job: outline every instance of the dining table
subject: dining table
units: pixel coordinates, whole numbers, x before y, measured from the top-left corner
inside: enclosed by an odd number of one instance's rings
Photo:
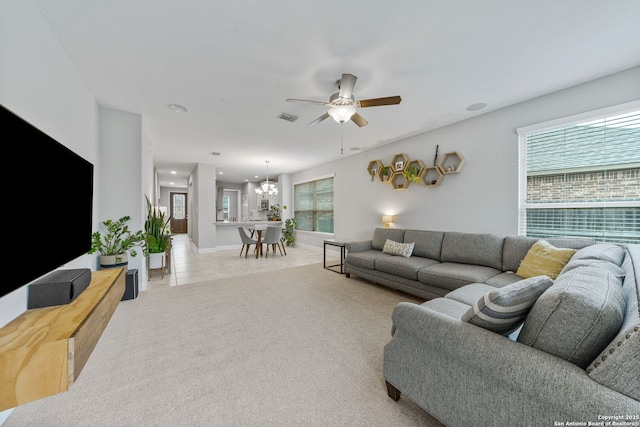
[[[267,224],[250,224],[252,225],[243,226],[248,230],[249,230],[252,238],[257,234],[256,257],[257,258],[263,254],[262,247],[262,234],[267,228]]]

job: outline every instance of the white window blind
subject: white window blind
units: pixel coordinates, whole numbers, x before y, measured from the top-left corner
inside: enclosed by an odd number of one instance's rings
[[[333,205],[334,196],[333,177],[330,177],[294,185],[294,212],[296,223],[296,229],[300,230],[333,233],[334,229],[334,203]]]
[[[626,243],[640,243],[640,107],[639,103],[632,103],[619,111],[595,112],[591,115],[582,115],[578,122],[573,118],[566,119],[565,125],[555,121],[552,127],[536,126],[519,130],[520,151],[519,196],[519,234],[533,237],[578,236],[591,237],[598,241]]]

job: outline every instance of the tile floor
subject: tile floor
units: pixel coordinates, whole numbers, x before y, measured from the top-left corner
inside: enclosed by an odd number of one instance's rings
[[[146,290],[169,286],[177,286],[272,270],[323,262],[323,248],[310,248],[297,246],[285,247],[287,255],[281,255],[277,250],[275,255],[270,251],[267,257],[263,256],[256,259],[252,254],[252,247],[247,258],[240,256],[240,249],[222,250],[206,253],[198,253],[197,249],[191,242],[187,234],[178,234],[173,237],[172,245],[171,270],[162,277],[160,270],[150,270]],[[327,250],[327,264],[335,264],[339,258],[339,252],[332,250]]]

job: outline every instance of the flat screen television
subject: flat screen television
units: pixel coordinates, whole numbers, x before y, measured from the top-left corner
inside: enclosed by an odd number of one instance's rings
[[[56,269],[88,252],[91,246],[94,168],[92,164],[0,104],[0,128],[4,139],[5,167],[18,166],[11,175],[5,171],[5,177],[12,177],[5,181],[5,196],[3,205],[5,222],[2,235],[4,254],[10,254],[8,263],[5,255],[3,278],[0,282],[0,297],[9,293]]]

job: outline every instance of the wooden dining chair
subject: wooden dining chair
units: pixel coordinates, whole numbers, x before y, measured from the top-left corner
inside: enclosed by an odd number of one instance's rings
[[[280,240],[280,244],[282,248],[283,252],[284,250],[284,255],[288,255],[287,254],[285,246],[286,240],[283,234]]]
[[[257,239],[254,239],[249,236],[245,228],[241,226],[238,226],[238,229],[241,239],[243,245],[240,252],[240,257],[242,254],[243,250],[245,250],[245,258],[247,258],[248,252],[249,249],[251,245],[255,245],[257,251],[257,246],[258,242]]]

